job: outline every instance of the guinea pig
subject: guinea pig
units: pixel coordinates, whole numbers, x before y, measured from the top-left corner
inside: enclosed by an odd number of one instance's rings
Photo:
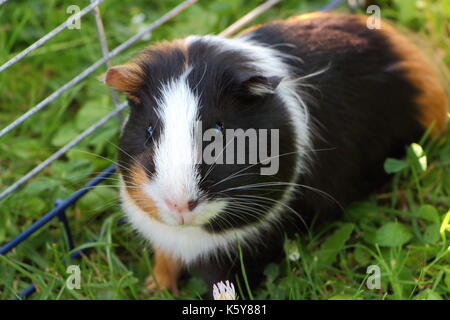
[[[118,162],[121,182],[121,202],[130,224],[152,245],[155,255],[153,274],[148,283],[151,288],[157,285],[177,294],[177,280],[181,272],[191,267],[198,268],[208,284],[241,276],[240,252],[243,259],[248,280],[254,286],[261,280],[265,265],[282,257],[285,237],[303,231],[315,218],[327,222],[337,217],[348,204],[366,197],[389,180],[382,166],[386,158],[403,156],[407,145],[420,139],[428,128],[434,137],[446,127],[448,96],[430,65],[416,47],[391,27],[383,23],[381,29],[367,29],[365,16],[325,13],[302,15],[250,28],[236,38],[229,39],[218,36],[190,36],[184,39],[152,45],[128,63],[110,68],[103,79],[107,85],[124,93],[130,105],[130,114],[120,138]],[[265,157],[258,154],[257,161],[249,162],[252,150],[247,144],[243,149],[247,158],[242,161],[226,146],[235,142],[238,137],[227,139],[227,132],[240,130],[245,133],[252,129],[258,133],[271,132],[263,139],[272,152]],[[221,161],[200,161],[213,137],[224,147],[210,154]],[[268,168],[272,159],[278,164],[271,174],[262,174]],[[206,140],[206,132],[218,133]],[[232,161],[223,161],[223,156]]]

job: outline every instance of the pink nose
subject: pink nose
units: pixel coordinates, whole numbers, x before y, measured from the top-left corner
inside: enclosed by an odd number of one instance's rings
[[[176,212],[181,213],[186,212],[193,211],[197,205],[197,201],[178,202],[174,202],[166,199],[165,202],[166,204],[169,208],[170,209]]]

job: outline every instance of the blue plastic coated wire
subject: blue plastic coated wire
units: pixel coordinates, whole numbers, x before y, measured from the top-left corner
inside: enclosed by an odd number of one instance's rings
[[[93,187],[100,183],[112,174],[115,170],[115,165],[111,165],[106,169],[94,178],[82,188],[77,191],[70,196],[66,199],[62,201],[53,209],[47,213],[28,228],[17,236],[12,240],[0,248],[0,254],[6,254],[38,230],[43,226],[53,219],[53,218],[73,204]]]
[[[22,299],[26,298],[36,291],[37,288],[35,284],[32,284],[29,286],[19,294],[16,298],[16,300]],[[81,249],[74,252],[70,254],[69,258],[72,260],[73,259],[77,259],[81,257],[81,253],[82,253],[90,249],[91,248],[87,247],[82,249]],[[64,265],[68,262],[63,260],[62,263]],[[93,241],[91,241],[86,242],[89,243]]]

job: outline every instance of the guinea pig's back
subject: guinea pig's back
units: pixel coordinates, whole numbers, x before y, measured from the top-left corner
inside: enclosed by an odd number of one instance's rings
[[[391,91],[390,100],[397,98],[404,102],[409,100],[408,111],[416,112],[416,119],[422,125],[420,129],[427,128],[434,122],[432,133],[437,134],[447,125],[448,97],[433,68],[417,47],[388,24],[382,22],[381,29],[369,29],[366,24],[367,16],[329,13],[313,13],[298,16],[285,20],[276,21],[248,30],[246,34],[251,38],[297,58],[286,60],[301,78],[325,69],[322,75],[306,80],[307,85],[315,85],[328,98],[334,98],[335,102],[366,91],[372,95],[379,89],[386,93]],[[384,105],[378,104],[377,113]],[[367,88],[368,83],[371,87]]]
[[[382,165],[387,157],[401,157],[405,151],[405,146],[418,140],[430,125],[433,136],[439,134],[446,125],[448,108],[447,96],[435,73],[418,48],[384,22],[381,29],[368,29],[366,25],[367,16],[315,13],[274,22],[248,30],[245,36],[297,58],[285,60],[300,79],[299,92],[307,102],[311,121],[312,143],[310,171],[299,178],[299,183],[307,185],[297,205],[304,214],[314,211],[322,212],[327,216],[340,212],[342,206],[366,196],[388,180]]]

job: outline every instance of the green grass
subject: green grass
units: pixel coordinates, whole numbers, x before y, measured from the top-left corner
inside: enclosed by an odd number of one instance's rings
[[[266,271],[267,278],[261,288],[250,295],[241,283],[239,296],[274,299],[450,299],[450,285],[449,230],[445,228],[444,218],[450,207],[450,136],[448,132],[435,141],[422,140],[423,154],[411,146],[406,159],[386,161],[386,169],[395,173],[393,180],[382,192],[347,208],[343,218],[331,224],[313,228],[311,232],[286,243],[287,259],[282,263],[269,266]],[[62,226],[56,219],[6,256],[0,256],[0,299],[10,299],[34,282],[38,287],[33,299],[173,299],[166,291],[150,297],[145,291],[143,284],[152,267],[151,255],[144,242],[131,231],[129,226],[117,224],[122,215],[117,204],[117,176],[89,193],[67,211],[77,244],[82,247],[90,247],[82,259],[72,263],[80,265],[82,276],[81,290],[68,290],[64,284],[68,275],[62,261],[68,257]],[[113,108],[107,90],[95,79],[104,69],[97,72],[67,92],[17,129],[0,139],[0,189],[4,189]],[[92,63],[101,57],[92,16],[82,19],[81,29],[64,31],[21,62],[0,74],[0,128],[5,126]],[[11,239],[52,207],[55,200],[68,196],[114,160],[119,126],[117,121],[112,121],[51,165],[12,196],[0,203],[0,245]],[[74,2],[50,0],[44,2],[30,1],[9,2],[0,9],[0,64],[10,58],[66,19],[66,8]],[[450,3],[446,0],[385,0],[379,2],[383,18],[389,18],[425,38],[432,47],[435,57],[450,67]],[[255,6],[259,1],[234,0],[230,1],[202,1],[152,33],[152,41],[220,31]],[[120,0],[107,0],[101,7],[110,48],[114,48],[135,33],[139,27],[131,22],[131,16],[144,12],[147,22],[152,21],[175,5],[178,1],[134,1],[125,5]],[[311,1],[288,0],[260,17],[253,23],[259,23],[317,9],[327,1]],[[184,298],[198,298],[207,288],[196,274],[182,283],[180,295]],[[370,264],[381,267],[381,290],[366,289],[367,268]],[[141,41],[113,60],[114,64],[126,61],[148,43]],[[427,167],[423,167],[423,155],[427,160]],[[89,1],[81,1],[81,6],[87,5]]]

